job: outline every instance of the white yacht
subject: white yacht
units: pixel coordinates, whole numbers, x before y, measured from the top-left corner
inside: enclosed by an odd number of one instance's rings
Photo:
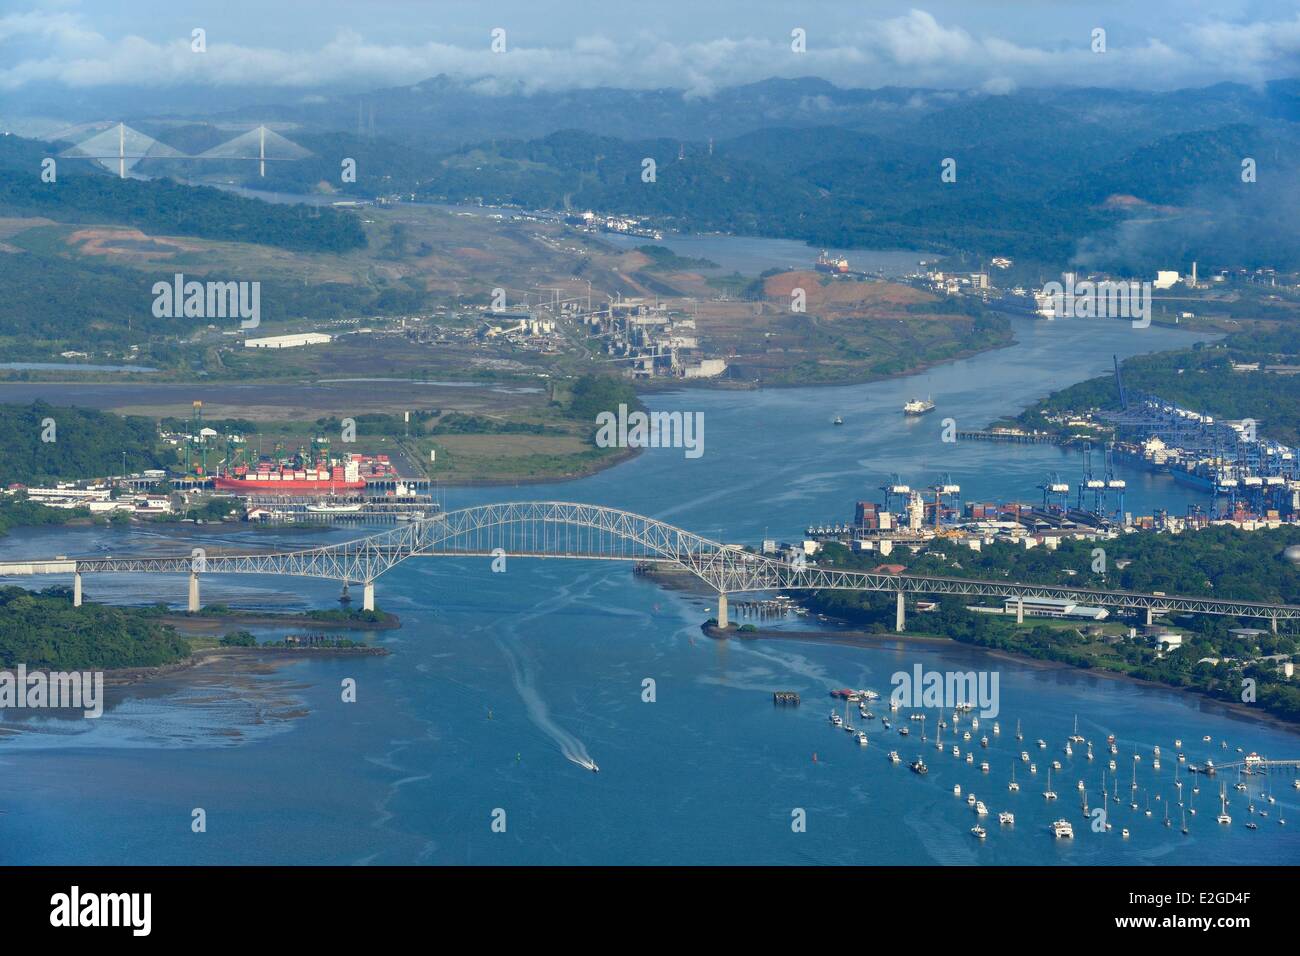
[[[953,792],[955,796],[961,796],[961,792],[962,793],[960,784],[955,784],[953,788]]]
[[[985,804],[981,801],[977,801],[975,805],[975,811],[978,816],[985,816],[988,814],[988,810]]]
[[[985,828],[977,824],[976,826],[972,827],[970,831],[977,839],[984,840],[988,834]]]
[[[890,751],[888,755],[889,762],[896,764],[901,762],[901,758],[896,751]]]
[[[858,732],[856,738],[859,745],[864,747],[868,745],[868,740],[867,735],[863,732]]]
[[[1072,826],[1066,819],[1061,819],[1054,822],[1051,826],[1054,836],[1058,839],[1072,839],[1074,835]]]
[[[1003,825],[1014,825],[1015,820],[1013,812],[1007,811],[1001,811],[998,816],[999,823]]]

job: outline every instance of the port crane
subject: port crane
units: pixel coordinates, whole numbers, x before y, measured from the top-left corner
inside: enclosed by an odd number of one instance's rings
[[[1042,491],[1043,510],[1047,512],[1057,512],[1064,513],[1068,508],[1070,485],[1056,472],[1052,472],[1039,487]]]

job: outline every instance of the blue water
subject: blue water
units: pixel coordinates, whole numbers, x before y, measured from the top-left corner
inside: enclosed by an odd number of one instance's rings
[[[403,628],[371,635],[393,653],[385,658],[300,660],[257,680],[309,711],[297,720],[257,722],[247,698],[196,703],[142,691],[97,722],[65,722],[74,738],[27,732],[0,744],[0,863],[1084,863],[1294,863],[1300,860],[1300,792],[1274,778],[1276,804],[1250,833],[1244,798],[1230,790],[1233,827],[1219,826],[1212,784],[1196,796],[1190,836],[1162,827],[1163,799],[1174,795],[1173,739],[1182,737],[1190,761],[1226,760],[1218,741],[1277,757],[1300,757],[1300,736],[1230,714],[1199,698],[1069,670],[1037,667],[950,645],[893,643],[867,648],[790,641],[712,642],[698,631],[709,610],[706,599],[662,589],[614,563],[510,560],[505,574],[493,574],[486,559],[410,560],[379,579],[378,603],[402,617]],[[1056,448],[939,442],[940,418],[975,428],[1052,390],[1108,368],[1112,357],[1187,343],[1185,332],[1082,322],[1018,325],[1020,345],[898,381],[831,389],[654,395],[651,405],[705,413],[705,455],[688,461],[679,450],[653,450],[591,479],[561,485],[450,490],[447,507],[504,499],[556,498],[621,505],[730,542],[796,537],[810,521],[843,520],[895,470],[915,485],[950,471],[968,499],[1034,499],[1048,469],[1077,478],[1080,457]],[[1002,733],[973,767],[871,723],[865,750],[827,724],[831,687],[862,686],[888,692],[890,675],[918,663],[933,670],[998,670]],[[0,557],[135,550],[152,543],[180,551],[210,532],[189,526],[162,542],[158,530],[36,530],[0,540]],[[204,600],[272,608],[329,606],[338,592],[331,582],[205,577]],[[1109,804],[1114,831],[1092,834],[1080,812],[1076,781],[1084,778],[1096,807],[1107,732],[1119,738],[1122,805]],[[184,600],[183,578],[87,577],[87,597],[121,601]],[[1130,511],[1181,510],[1200,497],[1192,490],[1127,467]],[[306,543],[352,536],[221,528],[220,543]],[[1060,752],[1075,715],[1100,756],[1091,765]],[[1127,807],[1133,748],[1141,749],[1139,803],[1151,795],[1152,819]],[[940,409],[919,422],[903,420],[898,406],[917,393],[932,395]],[[969,790],[989,805],[987,842],[973,840]],[[933,770],[924,780],[884,760],[891,748],[907,761],[922,753]],[[1023,746],[1040,767],[1037,777],[1018,764],[1019,795],[1005,789],[1012,762]],[[1075,824],[1074,842],[1053,841],[1046,824],[1062,815]],[[1049,760],[1062,759],[1054,804],[1042,797]],[[800,691],[801,708],[774,709],[771,691]],[[207,810],[208,833],[189,832],[194,807]],[[358,680],[357,703],[339,701],[344,677]],[[575,765],[565,753],[596,759],[598,776]],[[656,702],[641,702],[644,678],[656,681]],[[807,832],[790,829],[796,807],[807,813]],[[1165,751],[1162,772],[1150,770],[1153,745]],[[490,829],[497,808],[506,811],[506,833]],[[997,826],[1002,808],[1017,814],[1013,829]],[[1013,740],[1018,718],[1028,739]],[[1025,747],[1042,736],[1049,750]]]

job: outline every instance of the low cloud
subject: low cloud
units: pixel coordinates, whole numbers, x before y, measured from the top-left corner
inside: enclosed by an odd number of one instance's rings
[[[1207,20],[1186,24],[1167,17],[1145,37],[1126,29],[1124,41],[1112,34],[1105,54],[1093,53],[1086,31],[1071,45],[1030,45],[1000,36],[994,22],[975,30],[939,20],[929,12],[915,8],[899,16],[860,21],[857,31],[820,31],[809,21],[807,53],[795,54],[783,34],[717,36],[682,42],[636,32],[611,36],[588,32],[561,46],[531,46],[511,40],[508,53],[491,53],[487,34],[478,47],[442,43],[381,43],[354,28],[343,29],[315,47],[288,49],[228,42],[211,34],[206,54],[191,53],[188,36],[162,43],[133,33],[111,39],[96,30],[86,14],[66,10],[22,12],[0,16],[0,90],[13,92],[38,87],[149,86],[279,87],[304,91],[333,86],[400,85],[443,73],[469,80],[485,92],[556,90],[602,86],[645,89],[675,87],[706,96],[719,88],[776,76],[819,76],[848,88],[898,85],[1010,91],[1024,86],[1067,85],[1167,89],[1229,80],[1252,83],[1300,72],[1300,14],[1282,20],[1235,23]]]

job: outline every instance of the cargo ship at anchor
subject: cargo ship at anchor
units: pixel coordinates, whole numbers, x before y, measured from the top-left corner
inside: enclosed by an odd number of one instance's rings
[[[844,275],[850,272],[848,258],[831,255],[824,249],[815,261],[815,271]]]

